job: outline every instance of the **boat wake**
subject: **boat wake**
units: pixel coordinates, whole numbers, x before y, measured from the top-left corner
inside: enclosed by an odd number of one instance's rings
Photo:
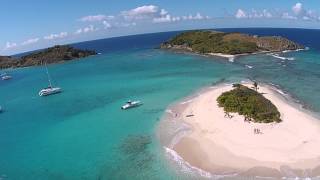
[[[270,54],[266,54],[268,55],[278,59],[285,60],[295,60],[295,58],[293,57],[285,57],[278,55],[280,54],[272,53],[268,53]]]

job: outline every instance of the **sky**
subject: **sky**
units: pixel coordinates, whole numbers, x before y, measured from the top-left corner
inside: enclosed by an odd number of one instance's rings
[[[0,20],[1,24],[0,31],[0,55],[9,55],[47,47],[59,44],[65,44],[104,38],[147,33],[181,30],[213,28],[269,27],[320,29],[320,4],[319,0],[270,0],[266,1],[256,0],[149,0],[40,0],[30,0],[26,1],[16,0],[1,0],[0,7]]]

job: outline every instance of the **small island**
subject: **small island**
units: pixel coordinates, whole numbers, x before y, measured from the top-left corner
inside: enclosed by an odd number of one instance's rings
[[[252,121],[258,123],[262,123],[281,122],[279,110],[276,107],[271,101],[267,99],[257,91],[257,85],[255,82],[256,86],[254,86],[255,90],[251,89],[246,86],[239,84],[233,84],[234,89],[223,93],[217,99],[219,107],[223,107],[226,115],[230,117],[229,113],[237,113],[244,116],[246,121]]]
[[[261,176],[261,171],[265,177],[276,177],[276,179],[280,179],[285,176],[288,171],[296,173],[297,176],[303,176],[304,170],[309,170],[318,175],[320,160],[320,126],[319,119],[309,114],[307,110],[300,109],[297,104],[280,94],[278,89],[272,86],[265,84],[259,84],[250,82],[239,84],[219,84],[204,90],[170,107],[164,121],[182,123],[184,130],[176,134],[172,141],[168,143],[167,148],[172,150],[191,166],[213,174],[237,174],[253,176]],[[187,132],[184,127],[189,127]]]
[[[56,46],[35,52],[29,54],[21,57],[1,56],[0,57],[0,69],[13,68],[25,67],[42,65],[44,62],[48,64],[59,63],[75,59],[83,58],[89,56],[98,54],[94,51],[90,50],[83,50],[74,48],[69,45],[56,45]]]
[[[280,52],[284,51],[304,49],[305,47],[297,43],[280,36],[263,36],[251,35],[240,33],[226,33],[217,31],[203,30],[199,30],[195,31],[190,31],[179,34],[166,42],[162,43],[160,46],[161,49],[168,49],[176,51],[189,52],[200,54],[217,56],[229,58],[233,58],[239,55],[244,55],[260,53],[273,52]]]

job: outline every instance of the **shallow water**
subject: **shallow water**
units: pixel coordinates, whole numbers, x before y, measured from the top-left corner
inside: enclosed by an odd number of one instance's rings
[[[167,52],[157,49],[153,49],[158,43],[170,37],[172,34],[154,34],[145,38],[144,42],[130,45],[137,37],[127,41],[130,47],[120,48],[109,45],[124,39],[114,39],[110,42],[99,41],[95,47],[103,54],[86,58],[82,60],[48,66],[49,70],[55,84],[63,88],[63,93],[44,98],[37,95],[38,91],[47,85],[45,69],[40,67],[7,70],[14,78],[9,81],[0,81],[0,103],[6,110],[0,114],[0,179],[173,179],[198,178],[198,175],[181,171],[174,163],[166,161],[164,148],[160,144],[155,132],[160,120],[168,106],[203,87],[222,82],[238,82],[245,79],[253,79],[263,82],[276,84],[284,91],[289,93],[307,107],[316,113],[320,112],[319,82],[320,78],[320,55],[317,49],[306,51],[287,53],[283,56],[294,57],[294,60],[282,60],[269,56],[261,55],[242,57],[233,63],[217,58],[211,58]],[[144,105],[138,108],[125,111],[120,110],[120,106],[129,99],[138,99],[143,101]],[[92,47],[87,44],[78,44],[75,46]],[[246,65],[253,66],[249,69]]]

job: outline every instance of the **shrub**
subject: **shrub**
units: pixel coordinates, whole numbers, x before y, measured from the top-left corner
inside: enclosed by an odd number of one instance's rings
[[[232,112],[236,112],[240,114],[245,116],[245,119],[250,121],[264,123],[281,122],[280,115],[279,111],[272,102],[259,93],[247,87],[240,84],[233,84],[234,89],[230,91],[222,93],[217,99],[219,106],[224,108],[224,111],[228,113]]]

